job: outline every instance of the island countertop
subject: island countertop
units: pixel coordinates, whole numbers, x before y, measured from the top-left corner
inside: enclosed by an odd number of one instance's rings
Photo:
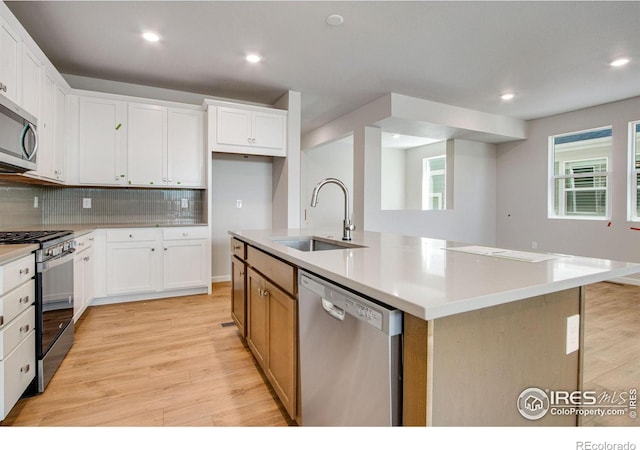
[[[508,253],[498,249],[492,254],[489,248],[473,247],[463,243],[434,239],[365,231],[353,233],[352,243],[365,247],[335,250],[307,252],[285,246],[274,241],[282,238],[319,236],[341,241],[335,234],[309,230],[289,229],[285,230],[255,230],[229,231],[230,235],[294,265],[422,319],[430,320],[590,284],[640,272],[640,263],[634,263],[566,255],[538,253]],[[466,251],[485,251],[489,254],[473,254]],[[526,259],[532,255],[534,263]]]

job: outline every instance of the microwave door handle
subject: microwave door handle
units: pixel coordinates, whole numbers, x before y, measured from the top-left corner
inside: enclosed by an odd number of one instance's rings
[[[28,121],[23,130],[21,137],[21,144],[23,153],[27,160],[31,161],[35,156],[37,152],[38,148],[38,136],[35,127],[30,123]],[[29,130],[33,133],[34,139],[34,145],[33,150],[29,153],[26,147],[26,137]]]

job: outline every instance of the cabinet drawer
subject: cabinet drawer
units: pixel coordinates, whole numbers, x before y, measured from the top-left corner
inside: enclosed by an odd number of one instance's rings
[[[94,233],[89,233],[75,238],[76,244],[77,252],[80,252],[87,248],[91,247],[93,245],[94,241]]]
[[[208,227],[174,227],[170,228],[163,228],[163,240],[177,240],[200,239],[206,239],[208,236]]]
[[[239,258],[244,261],[246,258],[246,244],[243,242],[235,238],[231,238],[230,243],[230,249],[232,253],[233,254]]]
[[[295,297],[296,292],[296,268],[253,247],[247,245],[247,260],[248,264],[271,280],[280,287]]]
[[[0,328],[8,324],[30,306],[35,302],[35,282],[33,279],[28,282],[8,293],[0,297]]]
[[[159,236],[159,229],[111,229],[107,231],[107,242],[130,242],[153,241],[157,240]]]
[[[4,361],[0,361],[0,420],[4,419],[24,392],[35,376],[35,333],[33,330],[8,356]]]
[[[0,329],[0,360],[4,360],[9,354],[30,332],[34,330],[35,324],[35,305],[32,305],[10,323],[6,326]]]
[[[1,295],[10,291],[16,287],[32,278],[35,274],[35,257],[32,253],[19,259],[0,266],[0,295]]]

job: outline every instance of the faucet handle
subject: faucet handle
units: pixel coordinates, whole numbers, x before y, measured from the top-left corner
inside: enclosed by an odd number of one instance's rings
[[[345,229],[351,231],[355,230],[356,226],[353,223],[349,222],[347,223],[345,223]]]

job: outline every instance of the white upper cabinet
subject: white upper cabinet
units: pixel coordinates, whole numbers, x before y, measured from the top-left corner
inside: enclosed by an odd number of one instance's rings
[[[171,186],[196,187],[205,187],[204,164],[205,160],[204,141],[204,111],[168,108],[168,135],[167,158],[167,184]]]
[[[166,185],[167,125],[167,107],[146,104],[128,103],[128,184],[139,186]]]
[[[210,104],[209,109],[210,143],[210,150],[216,152],[236,153],[275,156],[286,156],[286,125],[287,111],[269,108],[244,105],[222,106]]]
[[[26,111],[36,117],[40,116],[41,77],[42,69],[42,65],[39,59],[34,56],[24,43],[20,45],[20,65],[21,69],[20,98],[19,102]]]
[[[130,185],[143,186],[204,187],[204,120],[203,111],[146,104],[128,103],[128,177]]]
[[[18,82],[19,78],[18,73],[19,38],[16,34],[7,24],[1,16],[0,19],[0,95],[3,95],[18,104]]]
[[[79,162],[79,181],[83,184],[112,185],[125,185],[127,180],[126,167],[127,163],[126,152],[126,120],[127,106],[125,102],[101,98],[81,97],[79,101],[79,138],[78,142]]]

